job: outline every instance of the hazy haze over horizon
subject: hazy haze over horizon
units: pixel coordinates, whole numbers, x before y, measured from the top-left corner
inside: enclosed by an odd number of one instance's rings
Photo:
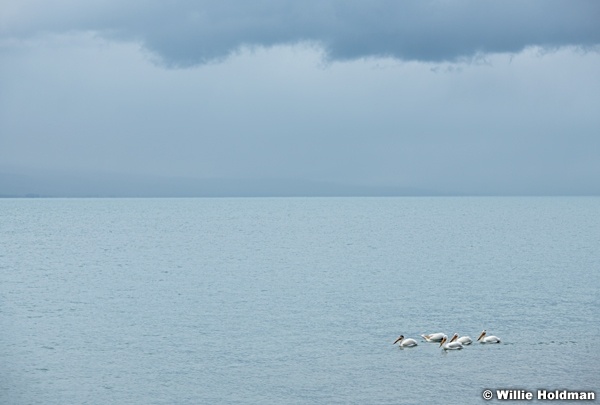
[[[126,195],[129,188],[141,195],[202,195],[198,188],[206,187],[229,194],[294,195],[328,194],[573,194],[600,195],[600,3],[595,1],[403,1],[171,1],[78,1],[0,0],[0,195],[93,195]]]

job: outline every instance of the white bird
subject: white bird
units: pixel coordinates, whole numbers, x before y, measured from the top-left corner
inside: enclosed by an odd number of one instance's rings
[[[463,349],[463,345],[459,342],[450,342],[446,343],[448,339],[446,335],[444,335],[440,343],[440,347],[444,350],[458,350]]]
[[[466,336],[458,337],[460,336],[456,333],[455,333],[450,341],[451,342],[452,342],[456,341],[460,343],[464,346],[465,345],[469,345],[472,343],[472,339],[468,336]]]
[[[440,342],[443,338],[445,336],[444,333],[434,333],[432,334],[422,335],[420,336],[428,342]]]
[[[486,336],[486,330],[483,330],[477,340],[478,341],[481,343],[499,343],[501,342],[499,338],[495,336]]]
[[[395,344],[399,342],[399,347],[403,348],[406,347],[412,347],[417,346],[417,342],[413,339],[411,338],[405,339],[403,334],[392,344]]]

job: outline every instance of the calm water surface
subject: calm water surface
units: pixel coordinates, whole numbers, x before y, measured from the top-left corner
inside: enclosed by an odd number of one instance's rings
[[[600,360],[600,198],[261,198],[247,199],[0,199],[0,404],[361,404],[484,403],[480,396],[484,388],[599,390]],[[391,344],[401,334],[416,338],[423,332],[456,332],[474,337],[483,329],[502,338],[502,345],[476,345],[445,354],[434,344],[421,343],[416,349],[402,350]]]

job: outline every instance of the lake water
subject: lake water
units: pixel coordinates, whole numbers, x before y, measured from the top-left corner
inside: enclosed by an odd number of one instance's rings
[[[300,198],[206,199],[0,199],[0,404],[359,404],[484,403],[480,396],[485,388],[593,390],[600,394],[600,198]],[[476,338],[482,329],[503,339],[499,345],[474,344],[461,351],[444,353],[436,344],[421,343],[420,334],[428,332],[461,333]],[[400,334],[420,340],[418,348],[402,350],[391,344]]]

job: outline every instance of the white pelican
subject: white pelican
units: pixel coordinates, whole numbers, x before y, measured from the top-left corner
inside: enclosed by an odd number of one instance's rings
[[[501,342],[499,338],[495,336],[486,336],[486,330],[483,330],[477,340],[481,343],[499,343]]]
[[[444,333],[434,333],[432,334],[422,335],[420,336],[428,342],[440,342],[443,338],[445,336]]]
[[[444,335],[440,343],[440,348],[441,346],[443,350],[458,350],[463,349],[463,345],[459,342],[447,342],[448,339],[446,335]]]
[[[451,342],[452,342],[456,341],[460,343],[464,346],[465,345],[469,345],[472,343],[472,339],[468,336],[463,336],[459,338],[459,334],[455,333],[450,341]]]
[[[411,338],[405,339],[403,334],[392,344],[395,344],[399,342],[399,347],[403,348],[406,347],[412,347],[417,346],[417,342],[413,339]]]

